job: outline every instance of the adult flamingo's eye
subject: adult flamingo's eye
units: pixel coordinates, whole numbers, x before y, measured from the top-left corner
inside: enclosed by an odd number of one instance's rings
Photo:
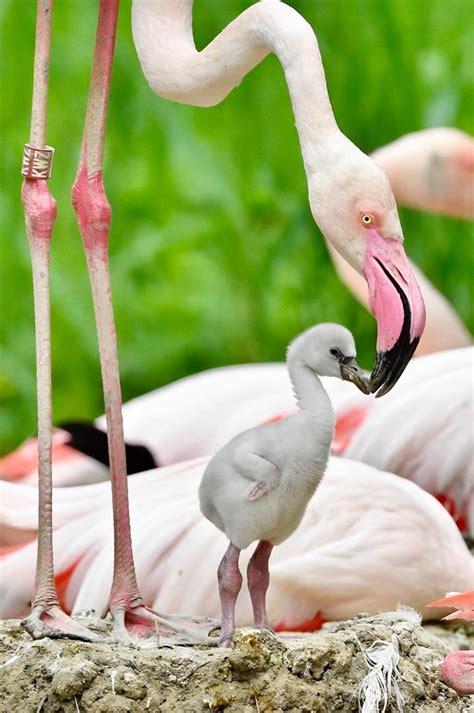
[[[374,222],[374,218],[372,214],[368,213],[362,213],[360,217],[360,220],[362,224],[366,227],[371,226]]]

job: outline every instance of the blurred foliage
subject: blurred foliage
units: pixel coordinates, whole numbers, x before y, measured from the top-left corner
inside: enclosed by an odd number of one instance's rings
[[[249,75],[224,103],[212,109],[188,108],[153,96],[139,68],[130,33],[130,0],[122,1],[106,143],[105,182],[114,213],[110,249],[124,400],[190,373],[222,364],[283,359],[286,343],[300,330],[322,319],[349,324],[356,334],[362,363],[372,364],[375,322],[339,284],[309,210],[306,184],[285,82],[276,58],[271,56]],[[452,125],[472,132],[472,4],[466,0],[293,0],[291,4],[305,15],[317,32],[335,114],[342,130],[367,153],[407,132],[434,125]],[[70,0],[55,3],[47,141],[56,148],[55,168],[49,185],[60,206],[52,251],[52,323],[55,420],[94,417],[102,411],[101,385],[91,300],[82,249],[69,198],[78,159],[96,20],[98,0]],[[30,262],[22,215],[19,168],[23,143],[28,140],[36,2],[29,0],[0,1],[2,98],[0,117],[2,133],[3,189],[0,198],[1,239],[0,296],[2,354],[0,369],[0,449],[7,450],[35,429],[34,337]],[[470,327],[474,328],[468,281],[472,255],[470,226],[464,222],[401,210],[408,252],[449,298]],[[195,39],[200,48],[249,3],[242,0],[196,0]]]

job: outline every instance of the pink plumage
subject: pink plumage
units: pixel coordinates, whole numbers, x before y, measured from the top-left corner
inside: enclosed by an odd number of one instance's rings
[[[457,609],[458,610],[444,617],[447,620],[455,619],[474,620],[474,590],[456,594],[452,594],[431,603],[426,606],[431,607],[444,607]]]
[[[359,463],[332,457],[327,473],[296,532],[275,551],[267,606],[272,624],[283,629],[299,629],[309,621],[345,619],[361,611],[393,610],[399,602],[418,608],[426,618],[438,618],[446,612],[426,608],[424,603],[442,594],[448,587],[467,588],[473,561],[450,516],[435,499],[410,482]],[[157,609],[217,617],[219,610],[215,574],[226,538],[200,515],[197,497],[199,481],[208,459],[204,458],[155,470],[129,478],[131,511],[138,578],[146,598]],[[110,515],[110,484],[100,484],[55,490],[54,499],[56,528],[54,536],[57,581],[61,584],[61,598],[68,611],[94,607],[98,613],[106,608],[112,573],[112,525]],[[0,590],[1,616],[22,616],[27,610],[33,587],[36,545],[35,541],[0,559]],[[18,511],[21,515],[21,529],[31,533],[36,528],[36,488],[6,484],[6,492],[18,490]],[[243,593],[236,608],[239,624],[251,623],[251,604]],[[199,587],[196,583],[196,562],[199,566]]]

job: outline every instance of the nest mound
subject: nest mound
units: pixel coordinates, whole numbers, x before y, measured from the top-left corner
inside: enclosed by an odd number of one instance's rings
[[[237,632],[233,650],[183,646],[157,646],[153,639],[138,646],[108,641],[92,643],[61,639],[42,639],[33,641],[18,621],[0,622],[0,708],[1,712],[42,713],[125,713],[152,712],[200,713],[207,711],[233,713],[267,713],[290,711],[331,713],[362,710],[373,713],[383,709],[383,697],[387,696],[387,712],[400,710],[417,713],[466,713],[474,701],[460,697],[439,680],[439,666],[445,654],[452,648],[474,648],[474,643],[463,626],[420,626],[416,617],[405,617],[395,614],[359,618],[331,626],[315,634],[276,636],[268,632],[241,630]],[[90,618],[80,620],[91,628],[107,633],[110,623]],[[388,665],[377,670],[370,669],[378,651]],[[384,672],[388,672],[385,683],[377,689]],[[361,699],[359,693],[363,680],[365,684]],[[441,637],[432,632],[443,631]]]

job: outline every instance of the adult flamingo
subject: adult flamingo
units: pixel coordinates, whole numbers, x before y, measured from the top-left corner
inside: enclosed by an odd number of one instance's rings
[[[440,618],[447,611],[427,609],[424,603],[442,595],[449,588],[466,589],[472,578],[473,559],[451,517],[433,497],[411,482],[357,462],[331,457],[324,479],[309,504],[299,529],[274,552],[268,603],[271,624],[282,630],[314,630],[325,620],[346,619],[362,611],[374,613],[393,610],[399,602],[417,608],[427,620]],[[202,458],[143,473],[129,479],[132,523],[136,523],[137,572],[145,597],[158,609],[217,617],[220,611],[215,576],[227,539],[201,516],[197,497],[200,478],[210,458]],[[107,482],[78,487],[55,489],[55,548],[57,560],[56,578],[65,610],[76,612],[91,607],[99,614],[106,611],[112,574],[113,533],[109,515],[110,491]],[[36,524],[33,510],[38,491],[32,486],[5,484],[17,496],[17,508],[11,523],[11,535],[29,542],[11,552],[5,551],[0,560],[0,615],[4,617],[22,616],[27,610],[33,588]],[[253,620],[249,597],[242,596],[237,605],[237,624],[251,624]],[[247,552],[242,566],[247,566]]]
[[[403,249],[403,236],[392,192],[385,175],[338,130],[330,105],[318,45],[311,27],[294,10],[279,2],[258,3],[244,12],[201,52],[196,51],[192,36],[192,0],[135,0],[133,6],[134,37],[143,68],[155,89],[169,98],[204,105],[216,103],[238,84],[242,77],[272,50],[281,61],[290,92],[307,176],[312,212],[326,238],[368,280],[372,309],[378,322],[377,361],[371,379],[371,389],[381,395],[394,386],[417,346],[425,322],[424,303]],[[79,167],[73,190],[73,203],[84,245],[94,301],[108,429],[115,534],[114,573],[109,605],[117,634],[126,636],[127,617],[140,618],[149,625],[163,620],[143,604],[135,576],[128,511],[126,460],[122,428],[120,383],[108,263],[108,243],[111,213],[102,180],[104,136],[119,0],[100,0],[93,69]],[[49,248],[56,212],[46,181],[50,173],[52,151],[45,146],[48,73],[52,0],[38,0],[38,8],[31,132],[21,172],[25,176],[22,193],[33,264],[37,339],[39,434],[40,533],[37,568],[37,586],[31,613],[25,624],[35,637],[50,630],[85,637],[90,635],[66,617],[59,607],[53,579],[51,473],[51,382],[49,312]]]
[[[473,348],[463,348],[414,358],[402,376],[397,389],[382,399],[367,398],[350,385],[335,379],[323,379],[337,417],[332,452],[411,479],[443,502],[463,532],[474,533],[474,487],[471,426],[472,394],[466,387],[471,378],[474,353]],[[137,449],[140,456],[145,445],[157,464],[166,465],[213,453],[240,432],[265,422],[272,422],[295,412],[296,405],[285,367],[280,363],[226,367],[207,371],[183,379],[129,402],[123,409],[125,435],[129,449]],[[60,429],[53,435],[53,452],[59,456],[53,467],[53,482],[59,486],[84,484],[108,479],[108,467],[75,449],[74,425],[69,425],[70,432]],[[5,462],[5,468],[18,466],[18,482],[34,484],[37,478],[34,455],[34,443],[27,442]],[[4,508],[7,512],[13,497],[11,517],[17,517],[15,502],[17,498],[9,488],[0,488]],[[102,438],[102,452],[105,445],[105,416],[96,421],[97,429],[89,428],[94,438]]]
[[[371,389],[381,395],[394,386],[414,351],[424,328],[425,312],[420,292],[403,250],[403,236],[392,191],[384,173],[342,134],[336,123],[327,92],[324,71],[315,34],[309,24],[293,9],[279,1],[269,0],[252,5],[234,20],[202,51],[197,52],[192,35],[192,0],[135,0],[132,7],[133,36],[142,68],[152,90],[161,96],[178,102],[209,107],[221,102],[250,70],[273,51],[283,68],[292,104],[308,183],[309,199],[313,216],[327,240],[367,281],[370,295],[370,306],[378,322],[377,361],[371,380]]]
[[[229,366],[213,369],[185,378],[130,401],[123,406],[124,429],[130,464],[129,473],[144,471],[156,465],[165,465],[213,453],[238,433],[248,428],[295,412],[297,408],[289,379],[283,363]],[[53,481],[55,486],[76,485],[104,480],[109,477],[104,441],[106,441],[106,418],[97,419],[94,426],[73,422],[60,427],[53,433]],[[37,481],[36,439],[31,439],[0,461],[1,478],[33,484]],[[337,415],[343,416],[361,404],[360,392],[349,385],[334,379],[324,379],[325,386],[330,396]],[[139,467],[143,461],[138,444],[146,448],[154,464]]]

